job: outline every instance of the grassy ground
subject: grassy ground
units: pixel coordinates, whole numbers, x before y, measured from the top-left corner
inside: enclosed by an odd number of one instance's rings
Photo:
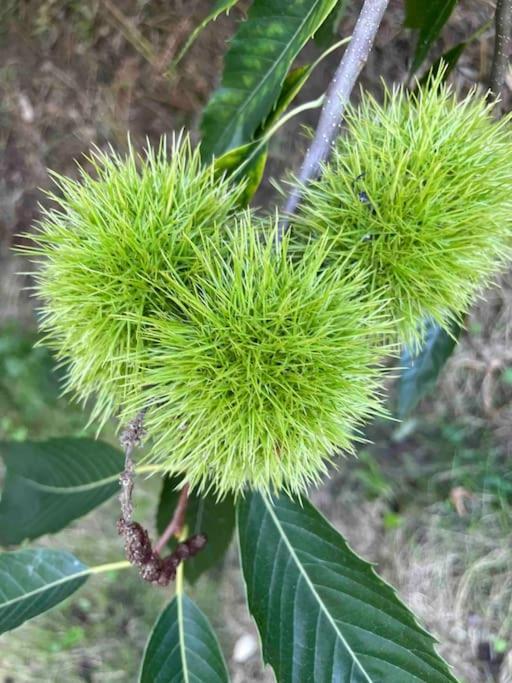
[[[512,662],[507,654],[512,647],[512,479],[509,465],[512,430],[512,277],[508,274],[474,311],[467,329],[436,390],[404,425],[391,422],[372,425],[367,435],[373,443],[361,448],[358,460],[348,460],[314,496],[315,501],[363,556],[378,563],[379,570],[438,636],[442,652],[465,683],[512,681]],[[241,11],[218,21],[201,39],[172,81],[162,75],[182,39],[210,4],[206,0],[168,1],[44,0],[37,2],[6,0],[0,11],[0,439],[19,439],[85,433],[85,414],[60,399],[49,353],[32,347],[34,322],[33,305],[21,291],[23,280],[12,275],[25,267],[8,251],[38,215],[39,187],[48,187],[47,165],[63,173],[74,173],[74,160],[93,143],[124,146],[128,128],[136,144],[186,124],[194,128],[198,112],[218,76],[224,43]],[[171,594],[143,586],[131,571],[94,578],[60,609],[27,624],[2,639],[0,682],[134,682],[144,643],[165,598]],[[236,548],[232,548],[223,569],[204,578],[195,589],[195,597],[215,622],[235,683],[271,681],[253,647],[256,643],[255,630],[243,606],[243,589],[238,572]],[[114,528],[118,508],[113,500],[56,537],[40,539],[39,545],[70,549],[86,562],[99,563],[120,559],[122,550]],[[399,30],[401,2],[393,0],[366,72],[364,85],[378,91],[380,75],[390,80],[402,78],[411,38]],[[492,3],[462,0],[439,49],[459,41],[489,17]],[[487,74],[491,33],[466,53],[455,76],[455,86],[462,91]],[[293,156],[297,158],[303,143],[292,126],[273,142],[270,172],[278,178]],[[142,483],[137,494],[138,515],[152,527],[159,483],[154,479]],[[316,96],[329,77],[329,62],[304,97]],[[271,196],[268,182],[257,197],[264,206]]]

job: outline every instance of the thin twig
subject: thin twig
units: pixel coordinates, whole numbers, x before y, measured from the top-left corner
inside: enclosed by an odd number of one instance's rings
[[[299,174],[299,181],[304,184],[308,182],[318,174],[321,164],[328,156],[333,142],[339,131],[343,118],[343,114],[356,81],[367,59],[373,45],[378,28],[390,0],[365,0],[364,4],[354,29],[351,40],[331,81],[313,141],[306,155]],[[300,188],[295,188],[291,194],[285,206],[285,212],[289,215],[294,213],[300,200]],[[287,228],[286,218],[280,225],[279,240]]]
[[[125,453],[125,464],[124,469],[120,477],[121,492],[119,498],[121,506],[121,518],[127,523],[131,523],[133,516],[133,508],[132,497],[134,481],[134,465],[132,455],[133,451],[140,445],[145,435],[145,431],[143,426],[145,411],[143,410],[130,422],[121,434],[120,441]]]
[[[512,0],[497,0],[495,19],[495,39],[494,50],[490,80],[490,89],[493,96],[498,97],[501,95],[505,81],[509,62],[512,28]]]
[[[157,66],[158,62],[158,58],[152,46],[151,42],[146,39],[136,26],[134,22],[127,18],[113,0],[101,0],[107,11],[115,22],[126,40],[153,66]]]
[[[173,535],[179,537],[184,525],[186,511],[188,502],[189,486],[186,484],[181,491],[178,502],[171,520],[160,538],[154,546],[154,551],[159,554]]]
[[[207,540],[206,534],[197,534],[181,541],[167,557],[161,557],[160,553],[173,533],[179,536],[183,527],[188,500],[188,485],[184,485],[171,521],[161,538],[154,547],[146,529],[133,519],[133,503],[132,499],[135,470],[132,455],[134,449],[140,446],[145,436],[144,422],[145,410],[143,410],[129,423],[122,433],[120,441],[125,453],[125,467],[120,477],[121,491],[119,498],[121,506],[121,516],[117,523],[118,533],[123,537],[126,557],[131,564],[138,567],[140,576],[144,580],[162,586],[167,586],[176,576],[177,567],[185,560],[193,557],[205,547]]]

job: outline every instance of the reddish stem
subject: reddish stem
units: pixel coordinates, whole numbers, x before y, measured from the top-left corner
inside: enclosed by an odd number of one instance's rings
[[[186,511],[188,503],[189,485],[185,484],[182,490],[173,515],[168,525],[154,547],[154,552],[160,554],[173,535],[179,537],[183,528],[185,519]]]

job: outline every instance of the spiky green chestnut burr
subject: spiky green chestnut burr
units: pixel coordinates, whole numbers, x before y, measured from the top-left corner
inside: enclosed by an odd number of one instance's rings
[[[378,389],[381,376],[382,338],[390,330],[383,321],[383,304],[365,290],[365,272],[323,267],[327,256],[325,239],[306,249],[301,260],[292,260],[287,241],[276,247],[274,222],[263,223],[242,213],[239,220],[225,236],[222,250],[214,239],[205,238],[197,247],[196,257],[202,266],[192,286],[170,271],[160,283],[164,300],[173,299],[182,312],[177,316],[164,307],[146,319],[144,327],[145,342],[141,351],[142,389],[128,403],[127,416],[147,407],[144,424],[153,442],[148,457],[200,490],[210,489],[220,496],[230,492],[238,494],[247,486],[262,490],[302,491],[310,483],[317,482],[336,451],[350,448],[360,422],[379,410]]]
[[[92,173],[81,170],[78,181],[55,175],[57,190],[51,195],[56,207],[45,211],[36,234],[31,236],[35,244],[26,250],[40,261],[36,290],[43,303],[41,319],[46,343],[55,349],[60,360],[67,365],[67,389],[80,399],[88,399],[93,393],[96,399],[93,417],[106,418],[121,406],[128,391],[139,385],[137,355],[144,348],[143,321],[157,305],[163,310],[167,309],[167,292],[161,289],[161,280],[167,272],[180,273],[184,277],[194,271],[195,259],[192,244],[200,236],[222,228],[236,209],[240,189],[215,176],[212,167],[202,167],[198,150],[193,151],[187,136],[173,137],[169,158],[164,139],[157,150],[148,147],[144,156],[139,158],[131,149],[126,156],[95,151],[88,160]]]
[[[422,322],[428,316],[447,329],[451,320],[460,318],[467,310],[476,295],[512,256],[512,136],[510,115],[498,122],[493,117],[491,105],[473,91],[460,103],[439,78],[414,94],[406,93],[403,88],[387,91],[382,106],[366,93],[357,109],[351,109],[347,116],[347,129],[337,141],[331,161],[325,165],[321,178],[303,189],[303,202],[298,216],[292,219],[292,234],[302,242],[325,235],[331,242],[333,256],[353,262],[371,271],[371,291],[391,299],[390,313],[402,338],[409,342],[419,342]]]

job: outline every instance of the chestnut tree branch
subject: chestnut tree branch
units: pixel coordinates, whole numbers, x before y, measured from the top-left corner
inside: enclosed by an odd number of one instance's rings
[[[194,556],[203,549],[207,542],[207,537],[203,534],[197,534],[179,543],[170,555],[162,558],[161,552],[172,535],[179,535],[183,527],[188,500],[189,486],[185,485],[181,493],[171,521],[158,542],[153,546],[147,530],[133,519],[133,503],[132,498],[135,474],[132,453],[142,442],[146,434],[144,427],[145,409],[132,420],[122,432],[120,440],[125,456],[125,466],[120,478],[121,492],[119,497],[121,508],[121,516],[117,524],[118,533],[123,537],[126,557],[131,564],[138,567],[141,578],[156,585],[167,586],[176,576],[176,572],[181,562]]]
[[[133,507],[132,498],[134,482],[134,465],[132,455],[134,449],[140,446],[145,435],[144,425],[143,427],[145,411],[143,410],[129,423],[123,431],[120,438],[120,442],[124,450],[125,458],[125,464],[124,469],[120,477],[121,492],[119,498],[121,506],[121,518],[127,523],[131,523],[133,516]]]
[[[494,50],[490,80],[490,89],[494,97],[499,97],[502,92],[508,67],[510,54],[512,27],[512,0],[497,0],[495,19],[495,37]]]
[[[328,88],[325,102],[313,140],[305,157],[298,176],[301,183],[306,184],[318,174],[321,164],[329,155],[333,142],[338,134],[343,118],[344,111],[354,86],[371,50],[384,13],[390,0],[365,0],[353,32],[352,37]],[[285,213],[289,215],[294,213],[300,201],[300,188],[294,188],[285,206]],[[286,217],[280,226],[280,238],[287,229]]]

